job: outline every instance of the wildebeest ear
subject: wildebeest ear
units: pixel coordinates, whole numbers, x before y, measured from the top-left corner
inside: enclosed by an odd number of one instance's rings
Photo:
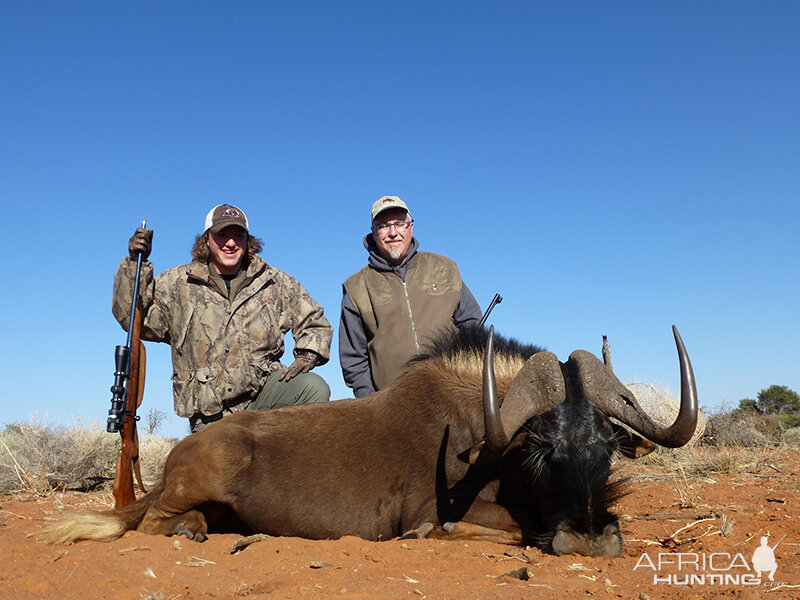
[[[633,459],[638,459],[652,452],[657,447],[653,443],[631,432],[619,424],[613,423],[612,426],[614,430],[614,436],[618,443],[618,449],[623,456]]]
[[[460,460],[469,464],[479,466],[493,462],[497,460],[502,456],[514,449],[521,447],[525,441],[525,436],[524,432],[519,432],[510,442],[502,454],[488,449],[484,440],[458,455]]]
[[[539,352],[530,357],[516,376],[504,398],[500,409],[501,419],[505,431],[512,435],[519,430],[526,421],[534,416],[542,414],[563,403],[566,396],[565,385],[559,361],[553,353],[547,352]]]
[[[497,453],[492,451],[485,447],[485,441],[483,440],[477,444],[470,448],[462,452],[458,456],[459,460],[466,463],[474,465],[483,465],[494,461],[498,459],[500,455]]]

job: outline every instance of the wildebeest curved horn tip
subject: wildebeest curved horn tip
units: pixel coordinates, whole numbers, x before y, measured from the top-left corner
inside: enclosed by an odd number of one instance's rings
[[[698,403],[695,378],[690,360],[682,339],[674,323],[672,327],[679,359],[681,390],[681,400],[679,414],[670,429],[673,435],[672,443],[677,446],[686,444],[691,438],[696,428],[698,413]]]
[[[500,416],[496,382],[494,370],[494,325],[489,327],[489,333],[485,349],[483,375],[483,402],[486,448],[494,452],[501,452],[508,444],[508,437],[503,427]]]

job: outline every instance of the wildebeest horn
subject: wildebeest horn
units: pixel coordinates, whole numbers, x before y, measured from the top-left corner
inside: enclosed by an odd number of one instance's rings
[[[499,407],[494,369],[494,329],[493,324],[490,328],[485,350],[483,370],[483,403],[486,444],[490,450],[497,451],[506,447],[508,443],[508,438],[503,428],[499,414]]]
[[[684,345],[676,327],[672,326],[678,353],[681,373],[681,399],[679,413],[672,425],[663,427],[653,422],[641,407],[632,392],[625,387],[598,359],[588,352],[579,350],[572,353],[567,364],[569,372],[577,374],[583,393],[597,408],[608,415],[617,419],[651,441],[666,447],[679,447],[685,445],[695,432],[698,414],[697,393],[692,367]]]
[[[547,352],[540,352],[529,358],[516,376],[502,402],[502,408],[499,407],[494,369],[494,330],[492,325],[490,329],[485,351],[483,378],[483,399],[486,448],[493,452],[502,452],[508,445],[511,438],[529,418],[548,411],[563,402],[566,396],[564,382],[558,360],[554,354]]]

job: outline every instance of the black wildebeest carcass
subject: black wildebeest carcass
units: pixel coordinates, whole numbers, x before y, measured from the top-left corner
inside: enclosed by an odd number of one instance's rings
[[[455,539],[479,539],[534,545],[556,554],[620,555],[622,542],[616,517],[608,511],[608,505],[619,493],[619,485],[609,481],[613,451],[636,457],[654,448],[647,440],[673,448],[689,442],[697,422],[697,400],[691,366],[678,332],[673,327],[681,368],[681,404],[678,417],[670,427],[657,426],[640,408],[633,394],[597,358],[585,351],[574,351],[566,363],[559,363],[555,355],[494,336],[481,328],[444,340],[428,356],[413,360],[392,386],[365,398],[261,411],[235,413],[182,440],[169,454],[160,483],[148,494],[123,509],[60,518],[44,530],[49,541],[110,540],[133,528],[149,534],[181,534],[196,540],[205,539],[209,526],[223,512],[232,513],[244,529],[268,534],[323,539],[354,535],[374,541],[404,534]],[[609,420],[618,419],[646,440]]]

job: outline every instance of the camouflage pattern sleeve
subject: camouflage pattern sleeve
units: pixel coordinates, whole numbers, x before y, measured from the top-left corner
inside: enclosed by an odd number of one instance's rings
[[[155,285],[152,262],[144,261],[142,265],[139,290],[142,299],[144,319],[141,338],[148,341],[166,341],[168,331],[161,311],[154,308]],[[130,321],[130,311],[136,267],[136,263],[127,257],[122,259],[114,277],[112,300],[112,314],[126,332]]]
[[[324,314],[322,306],[312,299],[303,286],[295,278],[281,272],[283,294],[282,303],[284,308],[281,318],[291,330],[295,343],[295,355],[298,350],[310,350],[319,355],[320,359],[318,365],[322,365],[328,362],[330,355],[330,347],[333,334],[333,329]]]

